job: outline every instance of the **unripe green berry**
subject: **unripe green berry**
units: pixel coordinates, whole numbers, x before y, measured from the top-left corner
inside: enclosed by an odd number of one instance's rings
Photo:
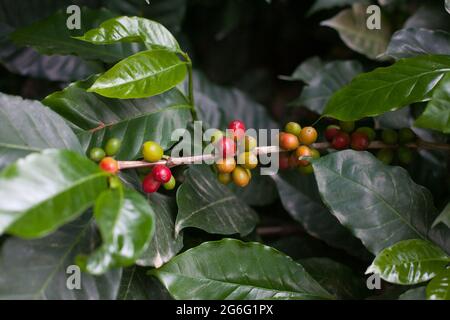
[[[168,190],[172,190],[174,189],[176,185],[176,181],[173,175],[172,175],[169,181],[168,182],[163,184],[164,189]]]
[[[244,147],[247,152],[252,150],[256,148],[257,146],[257,142],[256,138],[255,138],[251,136],[245,136],[244,141]]]
[[[313,167],[310,163],[309,165],[305,166],[299,166],[298,169],[299,172],[304,175],[308,175],[313,173],[314,172]]]
[[[112,156],[116,155],[119,151],[121,146],[121,140],[116,138],[112,138],[108,140],[105,146],[105,151],[107,156]]]
[[[232,175],[229,173],[220,173],[219,172],[218,177],[219,182],[225,185],[229,184],[232,180]]]
[[[297,136],[299,136],[302,128],[301,127],[298,123],[294,122],[290,122],[286,124],[284,130],[285,132],[293,134]]]
[[[392,149],[384,148],[385,149],[380,149],[377,154],[377,158],[385,164],[388,165],[392,163],[394,157],[394,153]]]
[[[211,140],[210,138],[211,143],[214,143],[218,141],[223,137],[224,137],[224,133],[220,130],[216,130],[211,136]]]
[[[163,150],[161,146],[157,143],[153,141],[148,141],[143,144],[143,149],[142,149],[144,160],[150,162],[155,162],[160,161],[163,155]]]
[[[392,129],[386,129],[382,131],[382,140],[384,143],[392,145],[397,143],[398,141],[398,135],[396,131]]]
[[[237,163],[243,167],[247,169],[253,169],[257,166],[258,162],[256,155],[251,152],[245,152],[238,155],[237,159]]]
[[[361,127],[357,129],[356,132],[360,132],[366,134],[370,142],[375,140],[376,136],[376,133],[374,129],[369,127]]]
[[[409,148],[402,146],[401,146],[397,149],[397,153],[396,154],[398,159],[400,163],[405,164],[409,164],[412,162],[413,158],[413,152]]]
[[[412,130],[409,128],[403,128],[399,130],[398,138],[400,143],[403,144],[414,142],[416,139],[416,135],[413,130]]]
[[[106,155],[105,151],[101,148],[97,147],[95,147],[91,149],[89,155],[90,159],[96,162],[100,162]]]
[[[355,127],[355,122],[353,121],[340,121],[339,124],[341,131],[348,133],[354,132],[353,131]]]

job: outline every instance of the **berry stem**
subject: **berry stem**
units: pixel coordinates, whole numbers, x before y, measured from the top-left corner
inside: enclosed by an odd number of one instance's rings
[[[134,161],[118,161],[120,171],[121,170],[138,168],[151,167],[158,165],[164,165],[170,168],[181,165],[201,163],[204,161],[212,160],[216,157],[212,154],[208,154],[206,155],[198,155],[194,156],[173,158],[169,157],[156,162]],[[417,142],[404,145],[409,148],[418,149],[450,151],[450,145],[448,144],[430,142],[419,140]],[[256,155],[285,152],[285,150],[283,150],[277,146],[264,146],[255,148],[252,152]],[[399,145],[389,145],[379,141],[374,141],[369,144],[369,149],[399,148]],[[327,142],[313,143],[310,147],[317,149],[327,149],[331,148],[331,144]]]

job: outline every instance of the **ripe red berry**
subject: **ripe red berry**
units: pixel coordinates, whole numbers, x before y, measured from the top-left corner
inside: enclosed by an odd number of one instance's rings
[[[106,157],[102,159],[99,165],[102,170],[113,174],[117,173],[119,170],[118,162],[114,159],[110,157]]]
[[[165,183],[169,182],[172,176],[171,170],[167,167],[163,165],[157,165],[153,167],[152,174],[155,180],[161,183]]]
[[[346,133],[341,131],[336,134],[331,143],[332,148],[333,148],[337,150],[342,150],[348,148],[350,144],[350,136]]]
[[[218,154],[223,158],[225,158],[234,157],[236,152],[236,147],[235,142],[231,139],[227,137],[223,137],[217,142],[216,146]]]
[[[326,129],[325,133],[325,137],[327,141],[331,142],[333,139],[337,134],[340,130],[340,127],[336,125],[329,125]]]
[[[363,151],[367,149],[369,145],[369,139],[367,135],[365,133],[361,132],[353,132],[351,136],[351,145],[352,149],[359,151]]]
[[[157,181],[154,177],[152,173],[151,173],[145,177],[142,183],[142,187],[144,192],[147,193],[153,193],[157,191],[161,185],[161,182]]]
[[[289,164],[289,154],[287,153],[280,153],[279,156],[279,166],[280,170],[285,170],[289,169],[290,165]]]
[[[230,122],[228,128],[230,130],[232,134],[234,139],[239,140],[243,138],[244,137],[246,128],[244,123],[242,121],[238,120],[234,120]]]

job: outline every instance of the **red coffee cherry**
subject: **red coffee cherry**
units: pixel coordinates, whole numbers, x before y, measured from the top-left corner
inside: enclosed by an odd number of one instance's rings
[[[216,147],[219,155],[223,158],[225,158],[234,157],[236,152],[236,147],[235,142],[231,139],[227,137],[223,137],[217,142]]]
[[[290,133],[282,132],[281,132],[279,136],[279,144],[282,149],[285,150],[289,151],[294,150],[299,146],[299,142],[298,137]]]
[[[153,167],[152,174],[155,180],[163,184],[169,182],[172,176],[171,170],[167,167],[163,165],[157,165]]]
[[[331,142],[333,139],[337,134],[340,130],[340,127],[336,125],[329,125],[326,129],[325,133],[325,137],[327,141]]]
[[[229,123],[228,129],[231,130],[232,135],[235,140],[239,140],[243,138],[244,137],[246,128],[244,123],[242,121],[238,120],[234,120]]]
[[[353,150],[362,151],[366,150],[368,148],[369,144],[369,139],[367,135],[365,133],[361,132],[353,132],[351,136],[351,146]]]
[[[350,137],[347,133],[340,131],[342,132],[337,133],[335,137],[333,139],[331,144],[332,148],[336,149],[337,150],[343,150],[349,147],[350,143]]]
[[[280,170],[285,170],[289,169],[289,154],[287,153],[280,153],[279,156],[279,166]]]
[[[110,157],[106,157],[102,159],[99,165],[102,170],[112,174],[116,174],[119,170],[118,162],[114,159]]]
[[[153,193],[157,191],[161,185],[161,182],[158,181],[154,178],[153,173],[151,173],[145,177],[142,183],[142,188],[145,193]]]

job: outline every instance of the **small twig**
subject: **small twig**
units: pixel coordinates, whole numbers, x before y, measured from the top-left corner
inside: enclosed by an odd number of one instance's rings
[[[160,161],[151,163],[143,161],[119,161],[119,170],[138,168],[151,167],[160,164],[172,167],[189,164],[201,163],[205,161],[209,161],[215,159],[214,154],[208,154],[206,155],[201,155],[182,157],[175,158],[169,157]],[[418,142],[406,144],[407,148],[412,148],[433,150],[450,151],[450,145],[441,143],[437,143],[418,140]],[[276,146],[267,146],[263,147],[258,147],[253,150],[253,154],[259,155],[271,153],[276,153],[285,152],[285,151]],[[379,141],[370,142],[369,149],[398,148],[398,145],[389,145]],[[331,144],[327,142],[313,143],[312,147],[316,149],[331,149]]]
[[[292,225],[288,225],[284,226],[276,226],[258,227],[256,230],[257,234],[264,237],[277,236],[287,236],[296,234],[300,234],[304,233],[303,229],[298,226]]]

